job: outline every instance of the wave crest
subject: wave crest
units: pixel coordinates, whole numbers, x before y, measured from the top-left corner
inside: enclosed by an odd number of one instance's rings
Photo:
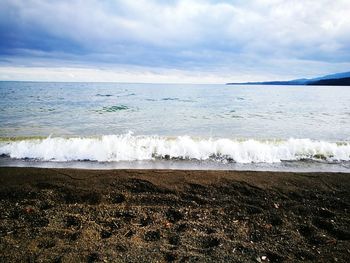
[[[172,138],[155,136],[135,136],[130,133],[122,135],[107,135],[96,138],[90,138],[86,137],[74,138],[50,137],[43,139],[32,139],[17,141],[3,141],[0,145],[0,154],[19,159],[30,158],[45,161],[71,161],[86,160],[102,162],[148,160],[152,160],[161,158],[170,159],[186,159],[209,160],[231,161],[239,163],[274,163],[284,161],[295,161],[303,159],[315,159],[333,162],[350,160],[350,142],[337,143],[324,141],[315,141],[308,139],[268,140],[264,141],[252,139],[242,140],[228,139],[224,138],[220,139],[198,139],[187,136],[181,136]]]

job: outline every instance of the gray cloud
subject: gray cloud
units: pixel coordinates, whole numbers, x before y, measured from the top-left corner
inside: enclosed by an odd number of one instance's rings
[[[87,65],[125,65],[211,72],[230,71],[270,73],[277,76],[288,76],[301,74],[312,74],[317,71],[323,73],[328,70],[342,70],[349,66],[350,58],[350,2],[346,0],[297,1],[293,0],[211,1],[182,0],[178,1],[136,1],[120,0],[114,1],[80,0],[62,1],[18,0],[3,0],[0,4],[0,56],[2,65],[16,66],[16,63],[45,65],[53,61],[62,65],[82,64]],[[299,68],[308,64],[308,70]]]

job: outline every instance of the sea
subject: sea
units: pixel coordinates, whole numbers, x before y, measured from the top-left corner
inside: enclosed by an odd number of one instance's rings
[[[0,82],[0,166],[85,168],[94,169],[192,169],[294,171],[350,172],[350,87],[324,86],[295,86],[223,85],[105,83],[22,82]]]

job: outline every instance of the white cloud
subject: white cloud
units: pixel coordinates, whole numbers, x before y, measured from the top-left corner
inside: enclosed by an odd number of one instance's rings
[[[0,80],[37,81],[52,81],[79,82],[118,82],[141,83],[220,83],[224,83],[225,79],[229,79],[229,76],[219,76],[215,74],[200,72],[189,72],[178,70],[168,70],[149,68],[117,68],[111,69],[85,68],[53,67],[48,68],[38,67],[0,67]]]
[[[235,69],[223,67],[207,69],[205,68],[200,68],[196,70],[189,70],[169,69],[153,67],[144,67],[124,65],[111,67],[110,65],[97,67],[95,66],[77,65],[71,66],[29,66],[0,66],[0,80],[35,81],[54,81],[77,82],[117,82],[140,83],[176,83],[223,84],[229,82],[262,81],[275,80],[286,80],[304,77],[310,78],[331,73],[344,72],[350,68],[350,63],[342,63],[338,64],[314,61],[286,60],[272,60],[267,63],[259,62],[265,70],[257,69],[250,65],[238,65]],[[69,63],[62,63],[65,65]]]
[[[266,68],[274,70],[271,75],[286,77],[295,75],[293,70],[299,67],[312,64],[308,69],[299,69],[300,73],[307,75],[316,71],[323,72],[327,70],[342,71],[350,60],[350,0],[306,0],[302,1],[292,0],[212,1],[186,0],[170,1],[140,0],[136,1],[124,0],[109,1],[85,0],[40,1],[36,0],[4,0],[0,4],[7,13],[12,13],[16,24],[13,29],[20,28],[24,36],[17,36],[16,41],[20,42],[22,48],[40,52],[40,43],[26,42],[26,30],[33,35],[44,32],[46,38],[54,37],[63,41],[53,44],[49,40],[45,52],[47,58],[61,52],[67,57],[71,57],[76,63],[91,59],[88,63],[107,62],[115,65],[126,64],[138,66],[165,68],[189,72],[211,72],[215,75],[217,70],[244,72],[253,72],[260,76],[267,75]],[[70,51],[70,47],[64,48],[62,43],[73,43],[78,50]],[[286,65],[290,64],[292,73],[288,73],[282,63]],[[17,47],[12,52],[16,56],[22,56]],[[11,60],[11,55],[6,55],[6,59]]]

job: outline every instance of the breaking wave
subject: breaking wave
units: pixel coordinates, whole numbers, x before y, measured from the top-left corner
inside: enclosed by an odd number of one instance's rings
[[[131,133],[121,135],[107,135],[99,137],[82,137],[76,138],[50,137],[42,139],[4,140],[0,142],[0,154],[19,159],[33,159],[45,161],[78,161],[85,160],[103,162],[167,159],[182,159],[213,160],[243,163],[275,163],[283,161],[296,161],[306,159],[325,161],[329,162],[350,161],[350,142],[339,143],[306,139],[270,140],[262,140],[248,139],[244,140],[230,139],[204,139],[187,136],[171,137],[149,136],[135,136]]]

